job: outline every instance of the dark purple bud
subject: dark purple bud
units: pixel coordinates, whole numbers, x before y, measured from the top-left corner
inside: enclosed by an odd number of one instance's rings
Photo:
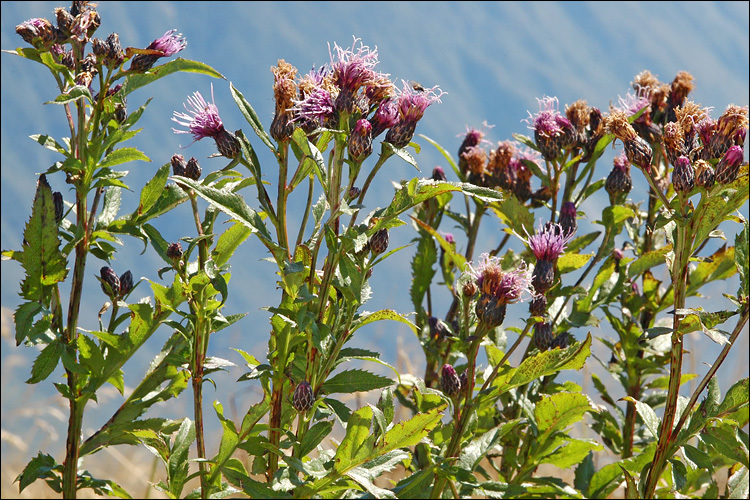
[[[626,155],[631,164],[635,165],[643,170],[645,173],[650,174],[651,170],[651,165],[653,154],[651,146],[643,139],[636,135],[634,138],[624,141]]]
[[[695,162],[695,184],[706,189],[710,189],[715,183],[715,175],[713,167],[706,161],[701,159]]]
[[[55,212],[55,219],[58,224],[62,221],[64,213],[64,207],[63,198],[61,193],[57,191],[53,193],[53,200]]]
[[[120,279],[112,268],[105,266],[100,269],[101,285],[102,291],[114,301],[120,296]]]
[[[172,170],[174,175],[179,176],[185,176],[185,171],[187,164],[183,156],[179,154],[174,154],[171,159]]]
[[[533,340],[535,344],[540,351],[545,351],[550,348],[554,337],[552,332],[552,328],[550,324],[546,322],[535,323],[534,327]]]
[[[119,277],[120,284],[120,297],[124,297],[130,292],[133,287],[133,278],[132,274],[130,270],[129,270]]]
[[[293,395],[292,402],[294,408],[299,412],[305,412],[312,408],[315,401],[315,399],[312,388],[308,381],[303,381],[298,384]]]
[[[576,220],[577,212],[574,202],[564,202],[561,208],[559,223],[563,231],[563,235],[568,236],[573,235],[577,229],[577,218]]]
[[[478,300],[475,309],[476,314],[479,321],[492,328],[499,326],[503,323],[506,314],[507,304],[501,302],[498,297],[490,295],[482,294]]]
[[[531,315],[541,317],[545,315],[547,307],[547,299],[545,295],[541,294],[534,297],[530,303],[529,308],[529,312]]]
[[[348,150],[350,159],[357,162],[361,162],[372,153],[372,143],[373,139],[372,132],[372,126],[367,119],[359,119],[349,136],[348,145]]]
[[[443,392],[447,395],[451,397],[458,395],[462,387],[460,378],[457,374],[453,366],[449,364],[445,364],[442,368],[440,381]]]
[[[57,39],[57,33],[55,27],[47,20],[43,18],[34,18],[16,26],[16,33],[22,37],[25,41],[40,50],[44,49],[49,50],[55,43]]]
[[[239,155],[241,151],[241,149],[239,141],[235,135],[224,129],[218,135],[214,136],[215,143],[220,154],[229,159],[233,159]]]
[[[436,317],[430,317],[428,321],[429,326],[430,330],[430,337],[434,340],[443,340],[448,337],[452,336],[445,323],[444,323]]]
[[[672,174],[672,182],[675,192],[684,194],[688,194],[694,187],[694,171],[689,159],[685,156],[680,156],[675,162]]]
[[[730,147],[726,152],[717,165],[715,171],[715,180],[720,184],[728,184],[732,182],[737,178],[743,158],[743,152],[742,147],[734,145]]]
[[[347,200],[350,201],[357,200],[361,193],[361,189],[355,186],[352,186],[349,190],[347,194]]]
[[[191,179],[196,181],[200,179],[201,173],[201,168],[198,163],[197,159],[195,157],[191,157],[186,164],[184,176]]]
[[[461,386],[461,388],[460,393],[462,397],[465,397],[469,387],[468,380],[468,376],[467,371],[465,371],[460,374],[459,378]]]
[[[413,137],[416,129],[416,121],[404,120],[397,123],[390,129],[388,131],[386,135],[385,141],[391,143],[394,147],[403,148],[407,146]]]
[[[123,62],[125,54],[121,46],[118,33],[112,33],[107,38],[105,43],[106,45],[106,54],[104,60],[104,62],[107,67],[114,68],[119,67]]]
[[[383,228],[378,231],[371,237],[369,241],[369,245],[371,250],[374,255],[378,255],[386,251],[388,247],[389,241],[389,233],[387,229]]]
[[[632,180],[630,172],[630,163],[624,153],[614,158],[613,168],[610,172],[605,182],[605,190],[609,193],[611,205],[615,205],[621,203],[632,188]]]
[[[445,172],[443,168],[439,166],[436,166],[433,170],[432,176],[432,180],[437,181],[446,181],[447,179]]]
[[[532,285],[537,294],[542,294],[547,292],[554,285],[555,271],[555,263],[552,261],[544,259],[538,259],[532,275]]]
[[[174,261],[178,261],[182,258],[183,252],[181,244],[178,242],[170,244],[167,250],[167,257]]]
[[[555,336],[550,345],[550,349],[558,348],[563,349],[567,347],[570,343],[570,336],[566,330]]]

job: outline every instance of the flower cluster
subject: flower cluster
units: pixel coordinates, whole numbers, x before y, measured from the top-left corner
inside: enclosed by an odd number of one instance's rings
[[[535,143],[546,161],[553,161],[561,154],[562,150],[574,147],[578,140],[578,132],[569,119],[558,111],[559,102],[556,97],[545,96],[541,99],[537,99],[540,111],[533,115],[529,112],[529,117],[525,120],[534,132]]]

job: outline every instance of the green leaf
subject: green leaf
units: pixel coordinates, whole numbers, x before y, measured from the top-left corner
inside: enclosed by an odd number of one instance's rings
[[[57,478],[57,482],[61,482],[55,472],[62,472],[62,466],[58,465],[53,457],[49,455],[43,455],[40,451],[37,456],[32,459],[26,466],[23,471],[16,479],[19,483],[19,493],[38,479],[46,479]]]
[[[578,467],[576,467],[574,479],[574,487],[579,491],[585,493],[587,490],[590,483],[591,479],[595,472],[593,457],[593,453],[589,452],[583,461],[579,463]]]
[[[175,498],[179,498],[188,476],[190,463],[188,459],[191,444],[196,439],[196,431],[194,423],[188,418],[184,418],[182,423],[175,437],[174,445],[169,456],[167,467],[169,491]]]
[[[433,265],[437,262],[437,252],[433,238],[427,233],[421,235],[417,248],[411,263],[412,275],[410,290],[411,299],[416,311],[419,312],[424,309],[422,305],[426,292],[430,285],[436,270]]]
[[[114,186],[106,190],[103,201],[101,213],[97,219],[97,223],[104,227],[109,226],[115,219],[120,208],[121,202],[121,188]]]
[[[719,406],[717,411],[717,415],[721,416],[735,411],[744,405],[748,404],[748,400],[750,391],[748,378],[747,377],[735,383],[727,392],[724,399]]]
[[[236,219],[248,228],[253,233],[258,234],[261,239],[265,243],[271,244],[272,237],[259,214],[247,205],[241,195],[236,193],[224,190],[219,190],[209,186],[205,186],[198,182],[185,178],[180,178],[180,182],[194,189],[196,193],[223,212]]]
[[[502,222],[510,228],[518,235],[530,234],[534,234],[534,216],[526,206],[518,200],[517,196],[510,196],[507,198],[497,203],[490,204],[490,207]]]
[[[238,247],[243,242],[250,236],[251,232],[247,227],[237,221],[228,229],[221,234],[212,253],[213,259],[217,266],[220,268],[225,265]]]
[[[140,74],[130,74],[126,79],[120,92],[124,96],[126,96],[134,91],[163,77],[176,72],[186,72],[203,74],[217,78],[225,78],[220,73],[211,67],[203,63],[186,59],[178,58],[161,65],[149,69],[148,72]]]
[[[569,469],[574,466],[583,462],[586,458],[592,454],[592,450],[600,451],[604,449],[602,445],[594,441],[569,438],[567,443],[554,451],[554,452],[544,457],[540,462],[550,464],[562,469]]]
[[[305,457],[319,445],[325,437],[329,435],[333,427],[334,421],[320,421],[311,427],[305,434],[300,444],[299,457]]]
[[[737,428],[725,423],[721,423],[713,427],[707,427],[700,435],[700,439],[707,444],[713,447],[717,452],[734,461],[742,463],[746,467],[750,467],[748,455],[748,448],[739,437]]]
[[[536,403],[534,411],[534,416],[539,430],[545,436],[550,436],[556,431],[563,431],[570,425],[580,420],[587,411],[598,411],[586,394],[566,392],[561,392],[550,395],[543,395],[541,400]],[[543,441],[544,437],[539,439]]]
[[[49,302],[44,297],[50,293],[48,287],[64,280],[67,275],[66,260],[60,250],[60,240],[58,233],[52,190],[43,174],[38,181],[32,208],[32,214],[24,230],[23,256],[33,256],[33,258],[23,258],[22,266],[27,274],[21,285],[21,294],[25,299],[32,301]]]
[[[383,141],[381,144],[384,152],[386,151],[399,157],[414,167],[417,171],[421,172],[416,161],[410,153],[404,148],[398,148],[392,145],[391,143]]]
[[[310,142],[302,128],[296,128],[293,133],[291,145],[296,157],[303,164],[295,172],[294,176],[289,183],[288,191],[291,191],[301,182],[308,177],[313,169],[321,184],[325,186],[326,164],[323,156],[316,146]]]
[[[53,341],[44,348],[33,363],[31,373],[31,377],[25,382],[29,384],[36,384],[46,379],[54,370],[58,364],[64,348],[62,342]]]
[[[488,431],[475,438],[463,447],[457,464],[464,470],[469,471],[474,471],[492,448],[499,444],[500,440],[520,423],[522,419],[515,419],[504,423],[497,427]]]
[[[140,203],[133,217],[138,216],[143,214],[156,204],[165,188],[169,176],[170,162],[160,167],[153,178],[146,183],[140,194]]]
[[[253,108],[240,91],[235,88],[230,81],[230,92],[238,107],[245,118],[261,140],[271,151],[275,152],[276,149],[272,142],[270,136],[265,131],[261,121]]]
[[[735,262],[740,278],[740,287],[738,292],[738,296],[750,296],[750,255],[748,255],[750,250],[750,221],[744,219],[744,227],[742,231],[735,236]]]
[[[97,166],[97,168],[106,168],[125,163],[138,160],[149,162],[152,161],[143,153],[135,148],[121,148],[113,151],[104,158]]]
[[[366,461],[370,454],[375,437],[370,431],[370,424],[372,417],[372,407],[366,406],[352,413],[347,423],[346,429],[346,433],[337,450],[334,459],[334,470],[340,473],[344,473],[348,470]]]
[[[557,266],[560,273],[563,274],[571,272],[581,268],[593,257],[593,254],[586,254],[564,253],[558,260]]]
[[[702,195],[700,202],[690,221],[690,226],[688,234],[694,234],[693,247],[689,253],[692,254],[729,215],[747,202],[749,194],[748,182],[749,176],[740,174],[736,180],[728,185],[714,187],[719,192],[713,192],[709,195]]]
[[[724,280],[734,275],[737,271],[735,264],[735,248],[723,246],[713,254],[695,267],[690,273],[688,277],[688,284],[686,293],[690,296],[696,294],[706,283],[716,280]]]
[[[651,251],[646,253],[630,264],[628,271],[628,278],[631,279],[638,276],[645,271],[655,266],[665,263],[665,257],[672,249],[672,245],[667,245],[659,249]]]
[[[619,485],[615,482],[622,474],[622,468],[633,474],[640,474],[644,467],[652,461],[655,453],[656,444],[653,443],[648,446],[639,454],[633,457],[617,462],[606,465],[593,475],[588,485],[587,498],[605,498]]]
[[[583,342],[575,343],[565,349],[551,349],[537,354],[526,359],[516,368],[508,368],[500,373],[493,385],[502,394],[513,388],[565,369],[573,369],[577,370],[583,367],[587,358],[591,354],[590,349],[592,338],[589,332]]]
[[[85,98],[90,102],[94,101],[93,100],[90,90],[85,86],[76,85],[67,92],[62,94],[57,97],[52,101],[47,102],[44,104],[58,104],[62,105],[74,101]]]
[[[629,396],[620,399],[622,400],[631,402],[635,404],[636,410],[643,420],[647,428],[654,438],[658,438],[659,435],[660,421],[653,409],[647,404],[637,400]]]
[[[404,316],[393,310],[384,309],[376,312],[364,312],[356,316],[353,325],[350,330],[352,333],[363,326],[381,320],[394,320],[405,324],[410,327],[416,335],[418,331],[417,326]]]
[[[59,153],[67,157],[67,151],[64,146],[60,145],[56,140],[48,135],[35,134],[35,135],[28,136],[36,142],[46,148]]]
[[[326,394],[339,393],[350,393],[378,389],[392,385],[394,382],[390,378],[380,376],[364,370],[354,369],[356,370],[347,370],[339,373],[329,379],[323,384],[322,389]]]
[[[747,467],[742,467],[733,473],[727,480],[727,485],[726,498],[731,499],[744,499],[748,498],[750,490],[750,475]]]

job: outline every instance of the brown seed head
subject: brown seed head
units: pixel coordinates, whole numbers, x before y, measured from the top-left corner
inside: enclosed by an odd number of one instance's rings
[[[637,133],[629,122],[626,112],[622,111],[612,111],[604,120],[604,124],[605,132],[614,136],[624,142],[635,139],[637,137]]]

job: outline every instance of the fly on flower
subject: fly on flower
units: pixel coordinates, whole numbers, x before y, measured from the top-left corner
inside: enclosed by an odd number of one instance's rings
[[[425,92],[426,90],[424,86],[418,82],[417,82],[411,79],[410,84],[413,89],[418,92]]]

